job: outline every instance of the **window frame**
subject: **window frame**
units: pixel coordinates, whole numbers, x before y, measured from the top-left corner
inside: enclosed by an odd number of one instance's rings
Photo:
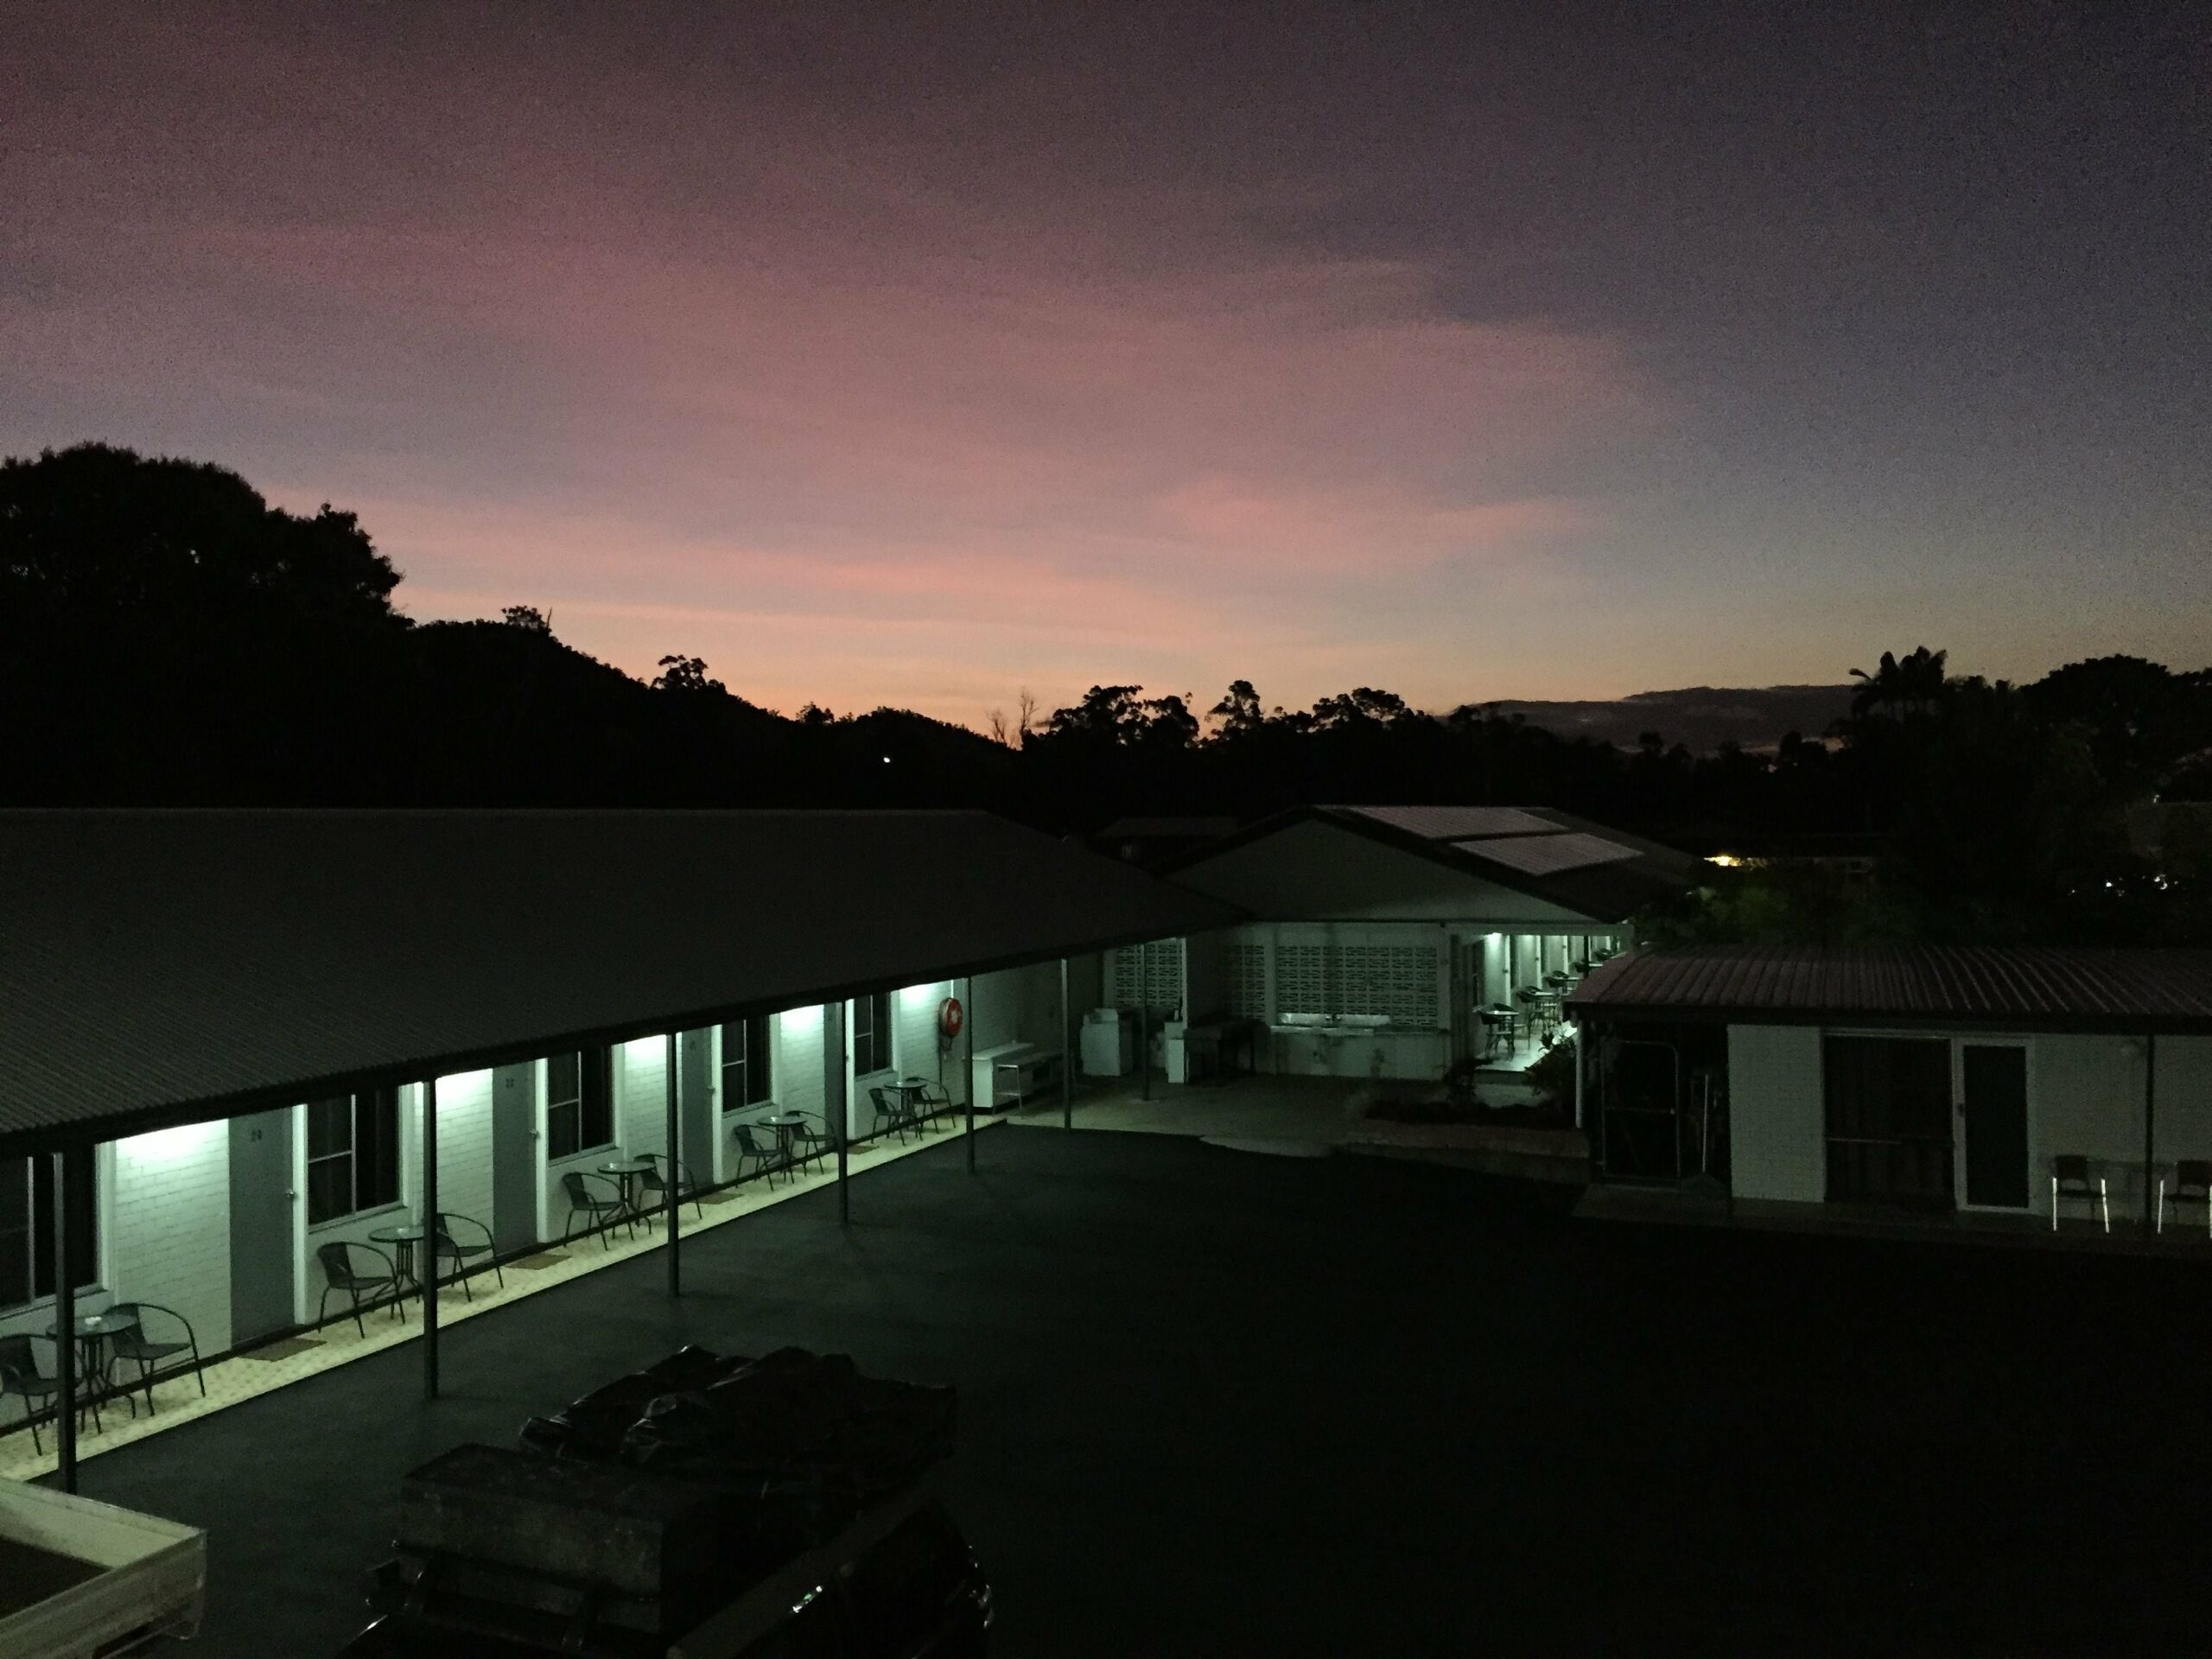
[[[716,1092],[721,1111],[724,1115],[775,1104],[776,1058],[772,1015],[758,1015],[721,1023],[716,1031]],[[734,1063],[729,1058],[729,1033],[735,1027],[744,1052]],[[733,1068],[742,1072],[737,1089],[730,1088]]]
[[[0,1159],[0,1183],[19,1179],[23,1224],[7,1228],[7,1234],[22,1240],[22,1277],[11,1283],[0,1283],[0,1313],[17,1313],[54,1301],[60,1281],[54,1255],[52,1220],[53,1159],[50,1154]],[[101,1179],[98,1155],[71,1162],[71,1173],[84,1172],[71,1183],[79,1201],[70,1205],[71,1250],[82,1262],[84,1276],[73,1288],[79,1294],[98,1290],[102,1279],[99,1258]]]
[[[616,1147],[618,1118],[613,1108],[613,1050],[603,1045],[547,1057],[545,1122],[547,1160],[550,1164]],[[575,1094],[555,1098],[554,1069],[560,1061],[572,1058],[575,1062]],[[559,1150],[563,1128],[572,1116],[575,1141],[566,1151]],[[596,1119],[603,1119],[603,1136],[594,1139],[590,1134]]]
[[[387,1086],[305,1103],[305,1132],[302,1137],[305,1198],[308,1228],[319,1230],[400,1205],[404,1198],[401,1147],[400,1090]],[[319,1109],[344,1101],[346,1140],[342,1149],[316,1154],[314,1144]],[[332,1165],[345,1160],[345,1207],[317,1214],[316,1166]],[[372,1126],[378,1133],[364,1135],[364,1116],[382,1112],[385,1122]]]
[[[870,993],[852,999],[852,1062],[855,1077],[895,1071],[896,1067],[893,993],[887,990]],[[861,1009],[868,1009],[869,1028],[864,1035],[861,1030]],[[869,1065],[861,1064],[862,1042],[867,1043]]]

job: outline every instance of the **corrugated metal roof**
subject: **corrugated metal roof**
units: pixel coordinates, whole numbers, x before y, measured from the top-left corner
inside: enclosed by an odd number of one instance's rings
[[[987,814],[951,812],[12,811],[0,820],[0,1147],[67,1127],[145,1127],[307,1095],[315,1083],[448,1071],[574,1042],[643,1035],[727,1014],[817,1002],[861,989],[913,983],[1224,925],[1236,913],[1213,901]]]
[[[1593,835],[1577,833],[1561,833],[1541,836],[1459,840],[1450,844],[1468,854],[1496,861],[1530,874],[1546,875],[1639,857],[1637,850]]]
[[[1462,838],[1558,833],[1560,825],[1524,809],[1497,806],[1351,806],[1329,809],[1333,811],[1355,814],[1426,839],[1447,842]]]
[[[2212,1029],[2212,950],[1963,947],[1866,948],[1713,947],[1684,951],[1630,953],[1592,972],[1567,999],[1577,1012],[1679,1017],[1956,1022],[1987,1026],[2014,1022],[2027,1027],[2187,1031]]]
[[[1292,808],[1206,846],[1155,865],[1169,879],[1205,888],[1206,865],[1299,825],[1319,821],[1437,862],[1459,874],[1541,899],[1602,926],[1617,925],[1646,907],[1691,888],[1712,872],[1702,861],[1673,849],[1551,809],[1487,806],[1323,806]],[[1265,903],[1250,899],[1260,912],[1281,918],[1298,916],[1310,899],[1300,874],[1285,872],[1281,892]],[[1524,854],[1516,863],[1500,851],[1561,842],[1570,863],[1535,872],[1529,867],[1542,853]],[[1589,857],[1594,847],[1620,849],[1618,856]]]

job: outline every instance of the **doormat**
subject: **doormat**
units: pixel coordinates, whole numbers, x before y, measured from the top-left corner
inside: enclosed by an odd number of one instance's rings
[[[716,1205],[737,1202],[741,1195],[731,1189],[722,1189],[698,1195],[696,1202],[703,1205]]]
[[[561,1264],[570,1259],[564,1251],[549,1250],[515,1259],[504,1264],[519,1269],[546,1269]]]
[[[295,1337],[280,1339],[254,1349],[238,1353],[236,1357],[241,1359],[264,1362],[281,1361],[323,1345],[321,1339],[302,1337]]]

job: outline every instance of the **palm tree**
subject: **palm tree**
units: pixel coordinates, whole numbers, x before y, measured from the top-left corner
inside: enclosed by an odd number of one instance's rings
[[[1905,716],[1929,713],[1943,697],[1947,683],[1946,665],[1948,652],[1932,652],[1923,645],[1900,661],[1893,653],[1885,652],[1874,673],[1853,668],[1850,675],[1862,683],[1853,694],[1850,714],[1861,718],[1878,710],[1893,710]]]

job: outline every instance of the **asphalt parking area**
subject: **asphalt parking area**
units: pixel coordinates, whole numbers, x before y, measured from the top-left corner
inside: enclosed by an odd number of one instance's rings
[[[850,1352],[871,1372],[957,1385],[963,1413],[953,1507],[996,1580],[1003,1655],[1460,1654],[1475,1651],[2112,1652],[2201,1648],[2212,1508],[2202,1306],[2212,1275],[2196,1263],[1573,1222],[1570,1193],[1393,1161],[1258,1157],[1179,1137],[1027,1132],[984,1135],[976,1178],[950,1142],[855,1182],[854,1226],[838,1228],[833,1194],[810,1195],[698,1239],[685,1253],[686,1297],[667,1301],[658,1255],[596,1274],[447,1333],[445,1400],[424,1408],[411,1344],[86,1463],[85,1491],[211,1529],[211,1611],[200,1656],[330,1653],[359,1625],[358,1579],[388,1542],[402,1471],[461,1440],[508,1440],[521,1421],[687,1341],[755,1353],[786,1343]]]

